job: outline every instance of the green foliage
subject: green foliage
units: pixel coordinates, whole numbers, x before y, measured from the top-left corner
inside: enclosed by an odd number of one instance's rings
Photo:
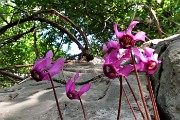
[[[163,38],[168,36],[179,32],[180,20],[180,4],[178,0],[126,0],[128,1],[120,0],[2,0],[0,3],[0,49],[0,67],[13,66],[19,64],[32,64],[38,57],[35,52],[34,40],[35,40],[34,34],[35,30],[32,26],[36,26],[36,42],[37,48],[41,57],[49,50],[52,49],[55,54],[54,59],[61,57],[68,57],[67,51],[62,51],[62,46],[66,44],[70,45],[73,41],[69,35],[63,31],[53,26],[48,23],[37,20],[30,20],[19,24],[21,18],[22,19],[26,18],[31,15],[32,15],[40,10],[45,10],[54,9],[59,12],[63,14],[73,21],[86,35],[89,39],[89,51],[95,56],[101,56],[104,54],[102,50],[102,45],[112,39],[114,35],[113,27],[114,23],[119,23],[119,30],[124,30],[129,24],[133,20],[138,20],[141,22],[132,30],[135,32],[142,30],[146,32],[147,37],[151,39],[158,38],[159,36],[158,32],[158,28],[155,17],[153,16],[152,12],[149,8],[155,11],[155,14],[159,21],[161,28],[163,32],[161,37]],[[44,18],[60,25],[66,29],[74,35],[82,45],[84,48],[85,44],[82,35],[74,28],[70,22],[64,21],[58,16],[54,14],[46,13],[42,13],[44,14],[39,14],[35,17]],[[30,67],[26,68],[9,70],[8,72],[17,73],[28,73]],[[15,21],[19,21],[13,26],[4,31],[1,28]],[[13,36],[18,35],[25,33],[25,32],[29,32],[17,39],[13,39]],[[0,79],[6,81],[10,78],[4,77],[1,74]],[[3,86],[10,85],[8,84],[12,82],[3,82]],[[34,29],[31,32],[30,29]]]

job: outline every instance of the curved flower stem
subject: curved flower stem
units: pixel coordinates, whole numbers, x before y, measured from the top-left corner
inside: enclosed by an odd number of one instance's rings
[[[132,53],[131,51],[131,56],[133,64],[136,77],[139,89],[141,97],[145,111],[147,118],[147,120],[151,120],[148,109],[146,105],[146,103],[142,89],[142,87],[139,76],[137,70],[134,58]]]
[[[131,104],[127,95],[126,92],[122,86],[122,89],[126,98],[127,101],[129,105],[135,119],[136,120],[137,120],[137,118]]]
[[[55,89],[52,78],[51,77],[49,73],[48,74],[48,75],[50,79],[51,84],[52,86],[55,99],[58,110],[60,118],[62,119],[60,120],[63,120],[62,114],[60,108],[58,101],[58,100]]]
[[[80,102],[83,112],[84,118],[84,120],[86,120],[86,116],[85,111],[83,106],[82,101],[79,95],[78,94]]]
[[[122,97],[122,76],[119,76],[120,86],[119,100],[119,104],[118,111],[117,120],[120,120],[120,113],[121,109]]]
[[[145,117],[143,111],[142,111],[137,99],[133,90],[132,89],[132,88],[129,83],[127,79],[127,78],[124,77],[128,85],[128,87],[129,87],[132,94],[135,100],[139,110],[143,118],[143,120],[145,120]]]
[[[160,120],[159,115],[156,104],[153,92],[152,88],[151,83],[148,72],[146,72],[146,75],[148,84],[149,92],[152,104],[155,118],[155,120]]]

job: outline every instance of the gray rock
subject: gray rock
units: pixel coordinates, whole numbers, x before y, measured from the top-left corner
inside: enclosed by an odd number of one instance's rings
[[[179,39],[180,34],[176,34],[174,35],[173,35],[163,39],[156,39],[150,40],[146,42],[144,42],[141,46],[141,48],[149,47],[159,49],[157,48],[161,48],[163,47],[160,45],[164,45],[165,45],[169,43],[169,41],[173,41],[174,40]],[[161,52],[158,50],[157,50],[157,52]],[[160,46],[161,46],[161,47],[158,47]]]
[[[162,62],[159,66],[155,74],[151,77],[154,83],[154,87],[156,95],[157,101],[161,110],[162,111],[164,116],[166,115],[166,118],[163,119],[178,120],[180,119],[180,86],[179,88],[180,84],[180,35],[178,35],[173,38],[167,39],[164,41],[159,42],[156,47],[156,52],[159,53]]]
[[[78,89],[85,83],[89,82],[91,85],[91,89],[86,93],[82,97],[82,99],[87,116],[87,120],[115,120],[117,116],[119,96],[119,83],[118,79],[112,80],[107,78],[102,75],[102,64],[80,63],[74,63],[76,64],[66,65],[63,72],[64,77],[63,79],[62,74],[58,75],[52,78],[59,82],[54,82],[56,89],[59,102],[62,112],[64,120],[83,120],[83,116],[82,111],[80,104],[78,100],[70,100],[66,97],[65,88],[65,82],[68,78],[73,77],[76,71],[80,72],[80,78],[76,81],[78,82],[77,89]],[[49,81],[36,82],[31,79],[27,79],[22,83],[10,88],[4,89],[0,89],[0,120],[59,120],[57,109],[50,83]],[[121,113],[121,120],[132,120],[133,118],[132,112],[131,112],[124,95],[123,94]],[[125,80],[123,78],[123,86],[127,93],[131,103],[137,116],[138,120],[142,120],[141,115],[132,96]],[[146,85],[147,85],[145,76],[143,73],[139,73],[142,82],[143,90],[147,103],[150,113],[153,114],[151,104],[149,101],[149,93],[147,90]],[[137,96],[138,101],[142,105],[136,80],[134,74],[131,74],[128,78],[132,88]]]

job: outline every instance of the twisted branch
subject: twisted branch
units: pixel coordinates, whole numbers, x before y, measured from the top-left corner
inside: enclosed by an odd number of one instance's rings
[[[5,42],[0,43],[2,44],[0,47],[4,46],[5,44],[15,42],[22,37],[27,34],[34,31],[35,27],[34,25],[31,29],[25,32],[15,35],[9,37],[4,39],[4,40],[8,40]]]
[[[49,9],[51,10],[45,10],[39,11],[29,16],[28,16],[25,18],[20,19],[8,24],[0,29],[0,35],[7,31],[7,29],[8,29],[18,24],[21,24],[28,21],[33,21],[37,20],[43,22],[45,22],[51,25],[52,26],[57,28],[61,30],[67,34],[69,35],[69,36],[73,41],[74,42],[78,45],[79,49],[83,50],[81,51],[88,50],[88,43],[89,45],[87,38],[85,34],[74,22],[64,15],[53,9]],[[69,31],[65,28],[57,23],[54,22],[50,20],[45,18],[38,17],[36,17],[41,15],[44,14],[47,13],[49,13],[57,15],[61,21],[65,23],[67,22],[71,23],[71,24],[80,34],[83,38],[85,47],[84,49],[83,47],[80,43],[78,39]]]

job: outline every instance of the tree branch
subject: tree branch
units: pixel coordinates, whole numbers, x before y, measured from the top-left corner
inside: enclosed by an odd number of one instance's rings
[[[52,26],[62,31],[68,35],[72,40],[74,42],[78,45],[78,47],[82,52],[84,56],[89,57],[89,59],[91,59],[94,57],[88,53],[88,44],[89,44],[86,36],[84,32],[71,20],[67,17],[57,11],[53,9],[49,9],[51,10],[47,10],[39,11],[31,15],[24,18],[22,18],[11,23],[10,23],[7,25],[0,28],[0,35],[4,33],[8,29],[16,25],[24,23],[28,21],[37,21],[35,20],[42,22],[44,22],[51,25]],[[48,13],[54,14],[58,16],[59,16],[60,20],[65,23],[68,22],[70,22],[73,27],[78,31],[83,38],[85,47],[83,47],[77,38],[69,31],[64,27],[55,22],[45,18],[40,17],[40,16],[45,14]]]
[[[71,23],[73,27],[77,29],[77,30],[83,38],[84,39],[85,49],[88,50],[88,47],[89,43],[85,34],[73,21],[64,15],[53,9],[51,9],[46,12],[51,12],[51,13],[56,15],[59,16],[59,17],[62,21],[65,20]],[[63,20],[62,18],[63,16]]]
[[[40,58],[39,51],[37,47],[37,39],[36,34],[37,30],[36,32],[37,28],[34,29],[34,35],[33,33],[34,39],[34,49],[36,56],[37,60],[38,59]]]
[[[59,42],[56,50],[54,53],[54,57],[56,55],[59,50],[60,46],[61,47],[63,41],[62,38],[63,40],[63,36],[62,34],[61,39],[60,44]]]
[[[74,42],[77,44],[79,49],[83,51],[85,51],[85,50],[79,41],[72,33],[62,26],[57,23],[47,19],[45,18],[35,17],[31,19],[34,20],[38,20],[38,21],[47,23],[56,28],[60,30],[61,30],[68,35],[69,35],[69,36],[72,40]]]
[[[23,18],[19,20],[17,20],[5,26],[0,29],[0,35],[4,33],[7,29],[12,27],[18,24],[25,23],[23,22],[31,21],[32,19],[40,14],[47,13],[55,14],[55,15],[59,16],[60,20],[65,23],[66,23],[66,21],[70,22],[74,28],[78,29],[77,30],[83,38],[84,39],[85,49],[88,50],[88,43],[89,45],[87,38],[85,34],[74,22],[64,15],[53,9],[49,9],[51,10],[47,10],[39,11],[37,12],[32,15],[25,18]]]
[[[18,76],[5,71],[0,71],[0,74],[8,76],[16,79],[23,80],[24,78]]]
[[[11,36],[7,38],[4,39],[8,41],[4,42],[2,42],[0,47],[1,47],[6,44],[9,43],[15,42],[22,37],[27,34],[31,32],[34,32],[32,31],[36,28],[35,27],[34,25],[30,30],[23,33],[12,36]]]
[[[0,71],[5,70],[13,69],[17,68],[26,67],[30,67],[34,65],[32,64],[27,64],[23,65],[17,65],[11,66],[0,68]]]
[[[162,35],[162,33],[164,33],[161,28],[159,21],[156,15],[156,12],[152,9],[153,8],[145,4],[144,5],[150,12],[154,18],[155,20],[156,25],[158,29],[158,34],[160,39]]]
[[[58,28],[58,29],[63,31],[64,32],[69,35],[69,36],[73,41],[74,42],[77,44],[80,50],[85,51],[86,48],[87,51],[88,45],[88,40],[86,38],[85,34],[79,29],[75,23],[68,18],[62,14],[58,12],[53,9],[51,9],[49,10],[39,11],[30,16],[29,16],[25,18],[20,19],[8,24],[8,25],[5,26],[0,29],[0,35],[2,34],[8,29],[18,24],[21,24],[28,21],[33,21],[37,20],[43,22],[45,22],[49,24],[54,27]],[[65,22],[65,20],[66,20],[72,24],[80,33],[83,37],[84,35],[85,41],[84,40],[85,47],[84,49],[83,47],[80,43],[78,39],[70,32],[65,28],[57,23],[54,22],[45,18],[37,17],[36,16],[40,15],[38,14],[42,14],[44,13],[49,13],[58,15],[60,17],[61,21]]]
[[[1,19],[7,24],[9,24],[7,20],[3,17],[4,16],[0,14]]]

